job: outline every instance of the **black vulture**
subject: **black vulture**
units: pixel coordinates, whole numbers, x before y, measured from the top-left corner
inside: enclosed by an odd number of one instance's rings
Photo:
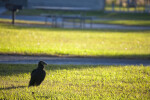
[[[44,69],[44,65],[48,65],[43,61],[39,61],[37,69],[34,69],[31,74],[31,78],[29,84],[29,86],[36,86],[40,85],[42,81],[43,81],[46,75],[46,73]]]

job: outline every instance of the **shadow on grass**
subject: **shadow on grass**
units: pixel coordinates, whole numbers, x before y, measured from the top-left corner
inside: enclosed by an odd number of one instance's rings
[[[19,74],[27,74],[29,78],[30,76],[30,75],[32,71],[32,70],[37,68],[37,64],[0,64],[0,76],[12,76],[10,75],[16,76],[14,75],[19,76]],[[66,69],[65,70],[82,69],[95,68],[99,67],[104,68],[110,68],[112,65],[76,65],[71,64],[63,65],[50,64],[46,66],[45,65],[45,70],[48,71],[62,70]],[[143,59],[142,61],[144,61],[143,64],[144,66],[144,63],[148,63],[149,61],[149,59],[145,59],[145,60]],[[122,61],[123,63],[128,62],[129,65],[132,65],[132,60],[130,63],[129,60],[125,61],[126,62]],[[122,66],[123,67],[127,65],[127,64],[125,65],[114,65],[113,66],[113,67],[118,67]],[[136,63],[137,61],[137,66],[139,61],[140,62],[141,60],[138,60],[136,61],[134,65],[136,65]],[[102,58],[101,61],[103,61]],[[96,58],[95,59],[96,61]],[[108,61],[109,63],[109,60]]]
[[[29,24],[25,23],[21,23],[23,24],[21,26],[17,25],[14,26],[13,24],[12,26],[10,22],[3,22],[1,21],[0,25],[2,28],[17,29],[19,30],[24,29],[29,29],[30,31],[30,28],[33,32],[34,30],[37,31],[37,30],[44,31],[51,31],[60,32],[64,31],[69,32],[69,31],[78,32],[78,31],[83,33],[83,34],[87,32],[94,32],[92,33],[97,32],[95,33],[99,32],[102,33],[100,32],[105,33],[103,32],[108,33],[116,32],[120,33],[118,32],[124,33],[128,33],[128,35],[130,31],[130,34],[133,34],[133,32],[138,33],[146,33],[150,31],[150,30],[137,30],[139,31],[135,30],[127,30],[123,29],[125,30],[111,29],[81,29],[67,28],[68,29],[60,28],[50,28],[46,26],[45,28],[45,25],[41,25],[41,26],[40,28],[38,23],[36,27],[36,24],[30,24],[30,26],[26,26]]]
[[[104,58],[108,59],[106,58],[110,59],[108,58],[113,59],[147,59],[145,60],[149,59],[150,61],[150,54],[123,54],[109,55],[111,54],[105,55],[74,55],[68,54],[61,52],[60,52],[56,54],[50,54],[38,53],[40,54],[36,53],[31,53],[33,54],[29,53],[24,53],[26,54],[22,53],[0,53],[0,56],[6,56],[8,58],[10,56],[19,57],[23,57],[21,58],[26,57],[28,56],[29,57],[39,58],[46,57],[59,57],[64,58],[62,57],[67,58]]]
[[[15,89],[24,88],[28,86],[15,86],[17,87],[13,86],[12,87],[0,88],[0,90],[8,90]]]
[[[29,75],[30,78],[30,73],[31,73],[33,69],[37,68],[37,64],[0,64],[0,76],[12,76],[10,75],[16,76],[14,75],[19,76],[19,74],[23,74],[25,73]],[[49,64],[51,65],[47,65],[45,68],[46,71],[52,70],[50,71],[60,70],[64,70],[65,68],[65,70],[80,69],[90,68],[103,67],[109,67],[111,66],[101,65],[102,66],[94,65],[57,65]]]

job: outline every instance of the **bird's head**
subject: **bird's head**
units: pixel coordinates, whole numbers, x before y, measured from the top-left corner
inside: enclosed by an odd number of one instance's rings
[[[38,67],[43,69],[45,67],[43,66],[48,64],[43,61],[39,61],[38,66]]]

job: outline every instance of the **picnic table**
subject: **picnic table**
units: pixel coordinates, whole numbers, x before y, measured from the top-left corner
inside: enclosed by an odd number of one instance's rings
[[[45,16],[45,23],[47,24],[49,17],[51,19],[52,27],[59,27],[57,26],[64,27],[65,26],[65,22],[67,21],[73,23],[73,27],[75,28],[76,27],[76,23],[79,23],[79,27],[81,28],[85,28],[86,20],[89,20],[90,22],[90,28],[92,28],[93,20],[94,17],[92,16],[87,16],[79,14],[73,15],[65,15],[51,14],[44,14],[41,16]],[[59,21],[57,20],[62,20],[60,21],[61,23],[61,24],[57,22]]]

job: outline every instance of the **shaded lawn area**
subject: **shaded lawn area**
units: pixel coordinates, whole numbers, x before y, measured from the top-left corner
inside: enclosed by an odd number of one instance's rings
[[[28,88],[28,84],[30,79],[30,72],[37,67],[35,66],[37,65],[27,64],[20,64],[16,65],[10,64],[0,64],[0,80],[1,78],[0,85],[0,99],[12,99],[10,100],[19,99],[55,99],[59,100],[66,99],[82,99],[86,100],[113,99],[117,100],[124,99],[134,99],[138,100],[142,99],[146,100],[150,99],[150,66],[144,67],[146,66],[105,66],[99,65],[95,66],[87,65],[49,65],[45,67],[46,71],[47,74],[45,79],[41,85],[37,87],[32,87]]]
[[[20,10],[17,14],[18,15],[22,15],[35,16],[39,16],[43,14],[56,14],[63,15],[61,14],[65,15],[69,15],[80,14],[88,16],[95,16],[101,18],[108,18],[113,19],[111,18],[118,19],[125,19],[140,20],[150,20],[149,14],[150,16],[150,14],[146,13],[106,13],[102,11],[69,11],[69,10],[67,11],[63,10],[65,11],[61,10],[52,10],[36,9],[22,9],[24,10]],[[11,15],[11,12],[9,11],[5,12],[4,11],[3,15]]]
[[[79,15],[79,14],[87,16],[94,16],[98,18],[100,18],[100,20],[94,20],[93,23],[100,24],[114,24],[123,25],[140,26],[150,26],[150,14],[142,13],[105,13],[102,11],[71,11],[55,10],[50,10],[34,9],[24,9],[20,11],[16,14],[18,15],[22,15],[35,16],[41,16],[43,14],[49,14],[66,15]],[[8,12],[2,13],[5,15],[11,15],[11,12],[7,11]],[[89,22],[91,21],[86,21]]]
[[[32,27],[28,27],[14,26],[7,24],[2,24],[1,22],[0,27],[0,53],[3,54],[21,54],[26,55],[24,54],[31,55],[49,55],[64,56],[62,55],[69,56],[90,56],[103,57],[132,58],[146,58],[146,59],[150,58],[150,31],[148,30],[144,31],[140,31],[118,30],[88,30],[70,29],[48,28]]]

